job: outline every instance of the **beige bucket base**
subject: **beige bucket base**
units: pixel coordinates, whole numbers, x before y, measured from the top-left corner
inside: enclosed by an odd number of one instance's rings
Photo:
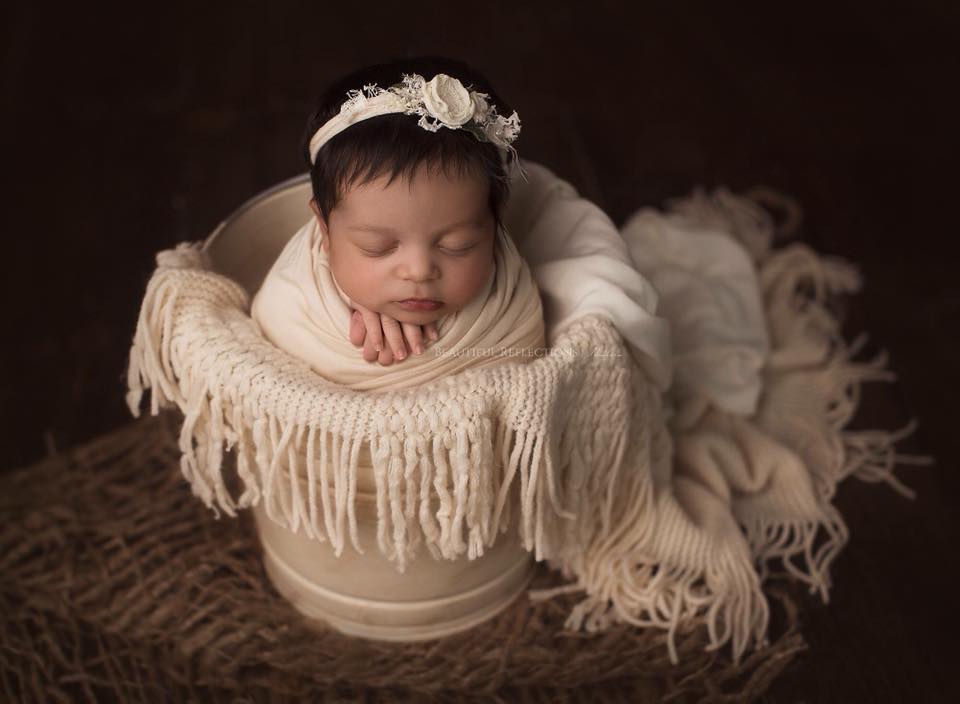
[[[371,505],[358,501],[358,539],[364,554],[359,554],[348,540],[339,558],[329,543],[312,540],[300,528],[296,533],[268,518],[262,500],[253,510],[263,550],[264,564],[269,578],[280,593],[317,628],[331,627],[348,635],[377,640],[403,642],[436,639],[469,629],[495,616],[523,594],[533,575],[533,558],[514,534],[499,534],[495,545],[477,559],[435,560],[423,549],[402,574],[378,551],[375,532],[376,520]]]

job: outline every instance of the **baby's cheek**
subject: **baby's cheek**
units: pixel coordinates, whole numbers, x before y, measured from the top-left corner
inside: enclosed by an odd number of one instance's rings
[[[368,308],[374,309],[390,301],[389,291],[385,283],[387,275],[379,271],[376,266],[365,263],[359,263],[356,268],[357,288],[357,295],[363,297],[367,304]]]
[[[458,298],[463,306],[471,300],[482,293],[487,282],[493,270],[493,261],[477,261],[467,267],[454,279],[457,283]]]
[[[355,260],[347,262],[340,261],[331,267],[335,279],[350,299],[368,308],[373,309],[381,303],[378,298],[381,287],[382,277],[368,264],[362,261]]]

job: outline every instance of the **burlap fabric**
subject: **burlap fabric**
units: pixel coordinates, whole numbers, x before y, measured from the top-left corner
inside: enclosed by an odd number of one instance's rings
[[[264,572],[251,515],[244,511],[238,520],[217,520],[191,493],[181,474],[175,432],[179,419],[162,416],[131,423],[88,444],[0,477],[0,619],[0,700],[13,702],[142,701],[264,702],[269,701],[477,701],[538,702],[749,701],[757,698],[805,645],[799,632],[795,604],[777,582],[765,584],[772,603],[771,645],[733,666],[725,653],[704,653],[705,628],[679,633],[677,642],[682,664],[670,665],[663,631],[622,626],[595,634],[562,630],[572,595],[531,605],[525,594],[496,618],[464,634],[422,643],[392,644],[349,638],[333,631],[311,629],[289,603],[274,591]],[[535,588],[560,583],[559,575],[538,565]]]

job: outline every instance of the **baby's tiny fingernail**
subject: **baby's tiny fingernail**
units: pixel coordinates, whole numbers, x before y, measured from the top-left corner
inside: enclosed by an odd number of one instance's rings
[[[428,331],[428,336],[431,340],[435,341],[438,339],[438,335],[437,331],[431,329],[431,330]]]
[[[398,359],[402,359],[406,357],[406,352],[403,350],[400,350],[396,351],[395,355]]]
[[[423,348],[418,344],[414,346],[414,353],[420,356],[423,352]]]
[[[375,348],[377,352],[381,352],[382,350],[382,345],[379,343],[375,343]]]

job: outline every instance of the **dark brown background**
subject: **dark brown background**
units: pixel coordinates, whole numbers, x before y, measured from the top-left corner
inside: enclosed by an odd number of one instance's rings
[[[123,371],[137,309],[155,252],[182,240],[202,238],[243,199],[304,169],[296,146],[310,103],[327,81],[362,64],[398,55],[440,53],[465,59],[486,73],[523,117],[520,154],[547,164],[622,222],[634,209],[687,193],[697,184],[742,190],[762,183],[794,195],[805,208],[803,238],[818,250],[859,264],[866,289],[850,303],[849,337],[864,329],[872,335],[864,359],[885,348],[900,382],[867,384],[855,427],[899,428],[916,416],[922,425],[900,451],[937,455],[937,467],[904,467],[899,474],[921,495],[910,503],[883,486],[848,482],[836,499],[848,519],[853,539],[833,567],[835,586],[829,606],[809,597],[803,603],[804,632],[811,648],[775,683],[770,702],[956,701],[956,588],[950,578],[956,561],[959,436],[956,430],[960,303],[953,243],[957,235],[958,5],[926,1],[887,9],[875,3],[838,3],[824,9],[794,3],[791,10],[727,3],[644,3],[642,9],[610,2],[453,3],[375,8],[359,2],[321,11],[322,2],[276,5],[264,1],[219,8],[172,3],[116,11],[12,3],[3,13],[3,163],[5,176],[3,301],[5,305],[0,455],[4,467],[21,465],[125,422]]]

